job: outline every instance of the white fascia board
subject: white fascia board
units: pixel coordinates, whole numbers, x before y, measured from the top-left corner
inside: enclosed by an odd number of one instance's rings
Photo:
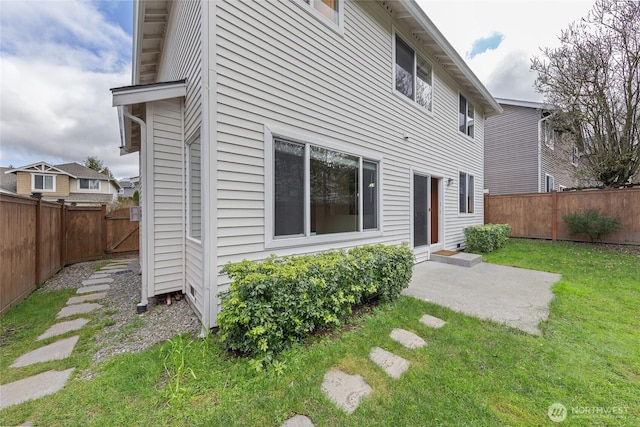
[[[141,61],[142,35],[143,21],[144,17],[141,11],[142,5],[142,1],[133,1],[133,19],[132,56],[133,54],[132,63],[132,83],[135,84],[139,83],[139,62]]]
[[[509,99],[503,98],[496,98],[497,102],[503,105],[507,105],[524,107],[537,109],[552,110],[556,108],[553,105],[539,102],[520,100]]]
[[[121,106],[137,104],[167,99],[182,97],[186,97],[186,80],[174,83],[145,85],[139,86],[134,86],[112,89],[112,106],[116,107]]]
[[[493,108],[496,114],[502,113],[502,108],[465,62],[428,17],[415,0],[404,0],[402,2],[407,10],[418,23],[431,39],[433,39],[437,44],[453,62],[463,75],[476,89],[486,100],[489,105]]]

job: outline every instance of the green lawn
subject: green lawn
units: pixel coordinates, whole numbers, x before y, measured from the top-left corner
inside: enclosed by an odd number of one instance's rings
[[[380,306],[356,319],[344,333],[325,334],[282,354],[281,359],[285,366],[280,376],[274,371],[255,373],[247,360],[234,358],[222,352],[214,334],[205,341],[179,337],[139,354],[119,355],[96,367],[98,375],[90,380],[74,379],[58,394],[0,411],[0,425],[16,425],[30,419],[36,425],[59,426],[80,425],[113,426],[128,425],[277,426],[295,414],[307,414],[317,426],[436,426],[554,425],[546,415],[549,405],[561,402],[568,410],[567,420],[557,425],[640,425],[640,254],[615,252],[586,245],[540,241],[511,240],[505,248],[484,258],[491,262],[560,273],[563,279],[555,285],[550,320],[543,327],[544,337],[534,337],[499,324],[483,321],[408,297],[401,297],[396,303]],[[49,324],[68,296],[64,292],[46,294],[39,292],[2,317],[1,381],[5,383],[16,379],[6,368]],[[324,373],[333,366],[364,377],[374,390],[351,416],[343,413],[325,398],[320,389]],[[409,360],[412,367],[398,380],[393,380],[367,359],[371,346],[380,346]],[[389,338],[389,331],[398,327],[411,330],[425,338],[429,346],[409,351]],[[89,362],[92,340],[83,334],[75,363],[85,367]],[[448,321],[444,328],[435,331],[417,322],[424,312]],[[66,369],[68,361],[31,369],[30,374],[53,368]],[[51,313],[32,318],[31,314],[45,309]]]

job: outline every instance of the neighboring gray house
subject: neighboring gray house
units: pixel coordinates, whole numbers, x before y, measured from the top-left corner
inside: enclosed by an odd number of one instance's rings
[[[128,198],[132,198],[135,192],[140,190],[140,182],[139,177],[133,177],[129,178],[118,180],[121,190],[119,193],[120,197]]]
[[[139,310],[144,310],[149,297],[182,290],[205,326],[216,326],[220,292],[228,289],[229,279],[218,272],[225,263],[277,255],[302,254],[375,243],[411,245],[418,261],[426,261],[434,251],[464,247],[464,227],[483,223],[483,165],[485,120],[502,109],[414,0],[392,1],[302,0],[274,1],[136,1],[134,7],[133,86],[112,89],[114,107],[118,107],[123,144],[120,153],[140,152],[141,190],[141,250],[142,292]]]
[[[579,180],[577,175],[579,163],[579,153],[570,134],[558,131],[551,126],[551,118],[554,110],[552,106],[541,103],[496,98],[503,109],[502,114],[487,118],[485,125],[485,143],[484,162],[485,188],[491,194],[509,194],[557,191],[578,186]]]

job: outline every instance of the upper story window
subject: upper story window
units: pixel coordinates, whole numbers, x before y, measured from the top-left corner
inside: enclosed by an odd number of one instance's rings
[[[459,131],[473,139],[474,137],[474,108],[473,104],[466,99],[461,93],[459,96]]]
[[[461,172],[459,174],[459,212],[469,214],[474,213],[474,191],[475,193],[474,179],[473,175],[467,173]]]
[[[55,191],[55,175],[32,174],[32,191]]]
[[[340,27],[341,20],[342,8],[342,4],[343,0],[301,0],[308,5],[316,11],[322,16],[334,24]]]
[[[431,65],[421,57],[405,42],[396,34],[395,39],[395,90],[426,109],[432,112],[433,94],[433,73]]]
[[[83,178],[79,179],[79,189],[88,190],[100,190],[100,180],[96,179],[81,179]]]
[[[579,158],[579,154],[578,147],[575,145],[573,145],[572,148],[571,157],[571,161],[572,165],[577,166],[578,164]]]
[[[554,177],[550,175],[546,174],[545,177],[545,192],[552,192],[554,189]]]
[[[548,112],[544,112],[541,122],[540,136],[546,146],[553,150],[555,145],[555,141],[557,132],[553,127],[551,119],[551,114]]]

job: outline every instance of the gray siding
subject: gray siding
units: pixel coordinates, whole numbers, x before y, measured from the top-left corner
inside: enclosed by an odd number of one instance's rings
[[[545,175],[547,174],[554,177],[554,190],[558,191],[562,185],[567,188],[572,188],[578,186],[577,172],[578,168],[571,163],[571,158],[573,143],[570,135],[564,134],[556,137],[554,148],[552,149],[542,143],[541,168],[541,190],[545,191]]]
[[[488,189],[491,194],[502,194],[533,193],[538,192],[538,122],[540,118],[540,110],[532,108],[507,105],[502,104],[504,111],[501,115],[491,117],[486,120],[485,155],[484,173],[486,182],[484,188]]]
[[[218,266],[244,258],[261,259],[273,252],[280,254],[302,253],[375,242],[394,244],[411,241],[410,182],[412,168],[444,178],[452,177],[457,183],[444,189],[445,247],[454,248],[463,243],[463,226],[482,223],[483,153],[483,112],[476,107],[476,138],[473,142],[457,131],[458,86],[426,52],[420,52],[434,66],[434,113],[427,113],[393,92],[392,29],[395,23],[379,4],[372,2],[345,2],[344,33],[338,34],[294,2],[218,2],[216,49],[217,113],[217,149],[218,203],[217,210]],[[357,154],[364,151],[378,153],[383,159],[383,236],[375,238],[272,250],[265,249],[265,195],[264,130],[265,124],[300,132]],[[476,177],[476,214],[458,215],[457,180],[459,169]],[[410,43],[412,38],[408,29],[397,27],[397,31]],[[410,136],[407,140],[402,137],[404,131]]]
[[[187,80],[187,93],[184,103],[184,134],[181,144],[182,150],[186,150],[184,143],[192,137],[200,128],[202,124],[202,75],[203,71],[202,56],[202,18],[201,1],[177,1],[172,3],[163,53],[159,69],[158,81]],[[203,250],[200,242],[187,239],[185,246],[185,292],[196,311],[202,316],[204,296],[203,261]],[[184,197],[181,201],[183,212],[186,210]],[[184,175],[180,182],[185,183],[187,179]],[[205,144],[207,139],[201,138],[201,144]],[[185,218],[183,218],[183,227],[185,227]],[[184,166],[183,173],[188,169]],[[184,232],[181,239],[185,240]]]
[[[150,219],[153,229],[153,245],[150,249],[153,253],[153,263],[148,271],[152,271],[153,295],[183,290],[184,276],[184,215],[183,204],[184,194],[182,109],[181,100],[175,100],[152,102],[148,107],[147,116],[152,118],[150,134],[149,161],[153,163],[151,193],[147,199],[153,206],[154,217]]]

